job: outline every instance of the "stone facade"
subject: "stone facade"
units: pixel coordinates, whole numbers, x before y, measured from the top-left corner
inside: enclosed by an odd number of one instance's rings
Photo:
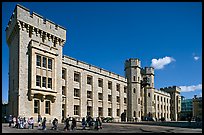
[[[7,41],[9,48],[9,113],[16,116],[31,117],[31,116],[37,119],[38,114],[40,114],[48,119],[49,122],[56,117],[60,120],[68,116],[75,117],[79,120],[89,114],[94,117],[100,116],[107,117],[113,117],[115,121],[121,121],[121,115],[124,111],[129,122],[136,118],[140,120],[145,117],[154,117],[159,118],[164,117],[168,120],[176,120],[179,109],[180,92],[178,87],[169,87],[168,89],[156,90],[154,87],[154,69],[150,67],[141,68],[140,59],[130,59],[125,61],[125,70],[126,78],[106,70],[75,59],[62,54],[62,50],[66,40],[66,29],[39,15],[34,12],[31,15],[30,10],[20,5],[17,5],[9,21],[6,31]]]

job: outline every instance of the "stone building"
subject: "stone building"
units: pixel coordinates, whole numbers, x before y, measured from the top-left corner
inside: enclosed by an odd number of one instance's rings
[[[68,116],[75,117],[79,120],[83,117],[90,115],[94,118],[98,116],[107,117],[113,117],[115,121],[121,121],[121,114],[125,114],[129,122],[135,119],[140,120],[144,118],[158,118],[165,117],[166,121],[175,120],[176,122],[180,108],[180,88],[174,86],[158,90],[154,88],[154,69],[150,67],[141,68],[141,63],[139,59],[130,59],[125,61],[125,77],[119,75],[87,63],[83,62],[62,54],[62,50],[66,40],[66,29],[43,17],[34,12],[31,14],[29,9],[17,4],[6,28],[6,38],[9,49],[9,113],[16,116],[31,117],[31,116],[37,119],[38,114],[40,114],[48,119],[49,122],[56,117],[60,120],[63,118]]]
[[[192,99],[193,105],[193,117],[196,118],[196,117],[200,118],[201,121],[202,119],[202,97],[197,97],[197,95],[194,95],[194,98]]]

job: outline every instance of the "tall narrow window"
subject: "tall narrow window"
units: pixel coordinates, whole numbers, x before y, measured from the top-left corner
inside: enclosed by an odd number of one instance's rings
[[[112,116],[112,108],[108,108],[108,116]]]
[[[43,77],[42,80],[42,87],[46,87],[46,77]]]
[[[134,111],[134,117],[136,117],[136,111]]]
[[[148,97],[150,97],[150,93],[148,93]]]
[[[46,101],[45,104],[46,104],[45,107],[45,114],[50,114],[50,101]]]
[[[74,88],[74,96],[76,97],[80,97],[80,93],[79,89]]]
[[[120,116],[120,109],[117,109],[117,116]]]
[[[41,88],[41,76],[36,75],[36,86],[40,86]]]
[[[136,91],[135,87],[133,90],[134,94]]]
[[[117,98],[117,102],[120,103],[120,99],[118,95]]]
[[[103,116],[103,114],[102,107],[98,107],[98,116]]]
[[[88,117],[90,115],[92,115],[92,107],[91,106],[87,106],[87,113]]]
[[[74,81],[79,82],[80,82],[80,73],[76,72],[74,74]]]
[[[48,78],[48,88],[51,88],[52,90],[52,78]]]
[[[108,101],[112,101],[112,96],[110,95],[108,95]]]
[[[62,86],[62,95],[66,95],[65,92],[66,94],[65,86]]]
[[[102,79],[98,79],[98,87],[103,87],[103,80]]]
[[[34,100],[34,113],[38,113],[39,115],[40,109],[40,104],[39,100]]]
[[[112,82],[110,81],[108,81],[108,89],[112,90]]]
[[[124,86],[124,93],[128,92],[127,91],[127,86]]]
[[[50,58],[48,58],[48,69],[52,69],[52,59]]]
[[[103,100],[103,96],[102,93],[98,93],[98,98],[99,100]]]
[[[65,74],[66,70],[64,69],[62,69],[62,78],[65,79]]]
[[[136,77],[134,75],[133,80],[134,81],[136,81]]]
[[[45,57],[43,57],[43,67],[45,67],[46,69],[47,65],[47,58]]]
[[[36,64],[37,66],[41,66],[41,56],[37,55],[36,56]]]
[[[124,98],[124,103],[127,103],[127,98]]]
[[[92,84],[92,77],[91,76],[87,76],[87,84],[93,85]]]
[[[74,105],[74,115],[79,115],[79,105]]]
[[[93,99],[92,98],[92,91],[87,91],[87,98]]]
[[[120,91],[120,84],[117,84],[116,86],[116,90],[119,91]]]

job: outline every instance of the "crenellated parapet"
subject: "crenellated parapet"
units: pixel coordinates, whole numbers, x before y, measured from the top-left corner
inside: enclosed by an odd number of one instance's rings
[[[152,67],[145,67],[144,72],[146,75],[154,75],[154,68]]]
[[[141,68],[141,61],[137,58],[131,58],[125,61],[125,69],[128,68],[132,67],[136,67]]]
[[[28,33],[30,38],[33,36],[40,38],[42,42],[46,42],[48,41],[52,43],[55,48],[58,44],[59,45],[63,46],[66,40],[66,29],[59,25],[58,25],[51,21],[47,19],[46,19],[34,12],[30,14],[30,10],[20,5],[17,5],[12,15],[6,28],[6,32],[7,42],[9,43],[15,31],[15,29],[19,29]]]
[[[177,86],[170,86],[168,87],[160,88],[160,90],[168,92],[172,92],[179,93],[180,95],[181,89],[181,88]]]

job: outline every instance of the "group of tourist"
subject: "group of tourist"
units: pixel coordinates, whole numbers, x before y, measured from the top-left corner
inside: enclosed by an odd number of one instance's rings
[[[34,129],[34,121],[33,117],[27,118],[27,119],[24,117],[17,117],[10,115],[8,120],[9,122],[9,127],[12,127],[20,129]],[[102,122],[101,117],[97,117],[95,120],[90,115],[85,118],[86,117],[83,117],[81,122],[82,126],[82,129],[85,130],[87,126],[90,129],[95,129],[97,130],[102,129]],[[64,130],[66,131],[71,130],[75,130],[77,127],[77,123],[76,118],[72,117],[69,117],[69,114],[68,116],[65,120],[64,118]],[[41,115],[38,115],[38,129],[46,130],[46,117],[45,117],[42,119]],[[51,129],[54,130],[58,130],[58,119],[56,118],[54,118],[52,122],[52,126]],[[13,127],[12,125],[13,123]]]
[[[30,128],[28,129],[32,128],[33,130],[34,126],[34,121],[33,117],[27,118],[27,119],[24,117],[19,117],[21,116],[18,117],[10,115],[8,119],[9,125],[9,127],[13,127],[20,129]],[[12,125],[13,123],[13,126]]]

